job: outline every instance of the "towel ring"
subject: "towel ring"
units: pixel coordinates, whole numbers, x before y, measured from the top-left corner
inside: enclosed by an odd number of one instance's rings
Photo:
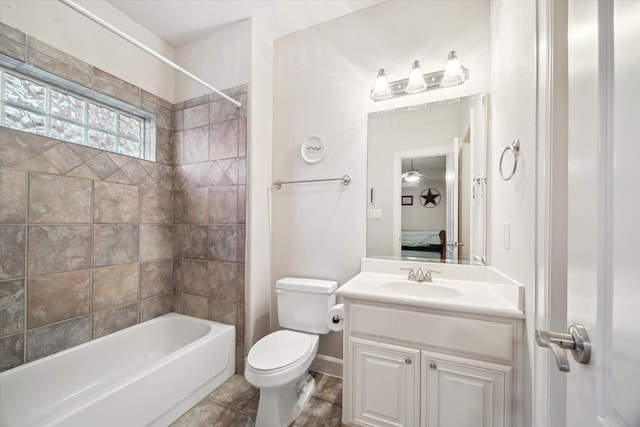
[[[519,152],[520,147],[520,143],[519,139],[515,139],[510,146],[507,146],[503,151],[500,158],[499,165],[499,171],[501,178],[505,181],[510,180],[514,175],[516,171]],[[509,149],[512,152],[514,157],[514,162],[513,169],[509,175],[505,176],[502,169],[504,156]]]

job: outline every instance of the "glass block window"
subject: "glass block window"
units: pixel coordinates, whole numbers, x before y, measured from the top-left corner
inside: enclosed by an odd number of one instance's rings
[[[101,149],[139,158],[145,158],[145,118],[118,109],[74,93],[60,89],[32,78],[23,76],[16,72],[0,69],[0,125],[6,127]]]

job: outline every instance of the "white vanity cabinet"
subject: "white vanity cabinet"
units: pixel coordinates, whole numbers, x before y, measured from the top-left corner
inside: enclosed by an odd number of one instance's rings
[[[511,366],[490,364],[475,360],[462,358],[453,358],[422,351],[421,400],[421,426],[433,427],[455,426],[500,427],[511,425],[510,412]]]
[[[357,426],[499,427],[515,426],[517,366],[521,321],[516,319],[476,315],[358,300],[345,299],[345,348],[343,420],[346,424]]]
[[[420,350],[398,346],[352,337],[349,342],[353,362],[352,366],[353,372],[352,379],[353,396],[357,396],[353,401],[353,421],[362,425],[407,426],[417,425],[420,411]]]

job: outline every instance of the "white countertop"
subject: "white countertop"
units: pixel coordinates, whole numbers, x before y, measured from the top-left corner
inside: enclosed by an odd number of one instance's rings
[[[523,304],[523,290],[520,286],[501,283],[492,283],[485,281],[479,281],[444,279],[435,276],[432,282],[422,282],[408,281],[406,274],[390,274],[386,272],[363,271],[342,285],[336,292],[339,297],[345,298],[450,311],[520,319],[524,319]],[[435,288],[430,290],[430,286]]]

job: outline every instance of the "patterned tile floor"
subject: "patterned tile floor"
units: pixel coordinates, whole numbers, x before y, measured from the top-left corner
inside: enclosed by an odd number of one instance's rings
[[[250,385],[242,375],[235,375],[203,399],[171,425],[171,427],[241,426],[254,427],[259,398],[259,390]],[[311,372],[317,382],[312,398],[300,415],[291,425],[293,427],[314,426],[341,426],[342,406],[342,379],[315,372]]]

